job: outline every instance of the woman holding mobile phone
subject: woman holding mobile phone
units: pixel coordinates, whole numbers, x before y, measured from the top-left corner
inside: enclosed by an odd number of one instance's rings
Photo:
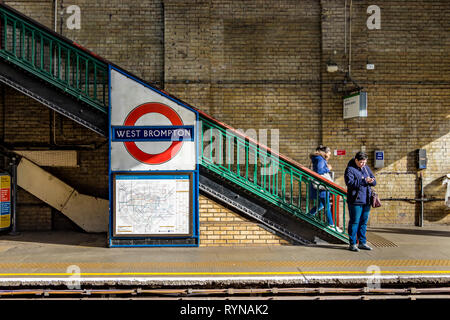
[[[344,179],[347,186],[347,200],[350,218],[349,221],[348,230],[350,243],[349,250],[357,252],[359,249],[372,250],[372,248],[366,244],[366,232],[371,206],[370,202],[371,190],[371,186],[376,186],[376,181],[374,176],[367,164],[368,155],[363,152],[358,152],[353,159],[350,160],[345,171]],[[359,240],[359,246],[355,245]]]

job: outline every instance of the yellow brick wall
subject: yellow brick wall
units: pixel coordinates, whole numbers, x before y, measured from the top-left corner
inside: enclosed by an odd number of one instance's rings
[[[345,186],[342,175],[350,158],[364,146],[369,156],[368,166],[374,167],[374,150],[385,150],[385,168],[373,170],[377,178],[376,190],[384,200],[382,207],[372,211],[369,225],[417,225],[420,213],[420,203],[411,200],[420,198],[419,175],[423,174],[425,199],[441,199],[424,203],[424,223],[428,225],[435,224],[450,224],[450,210],[444,203],[445,188],[442,184],[442,179],[450,170],[450,106],[449,91],[450,69],[448,69],[450,47],[448,42],[440,41],[449,35],[448,21],[450,17],[448,9],[449,1],[353,1],[352,14],[352,41],[351,76],[368,94],[368,118],[342,119],[342,96],[336,93],[335,89],[351,88],[351,82],[344,86],[342,80],[348,64],[348,57],[345,53],[345,37],[343,19],[345,15],[343,1],[322,0],[322,66],[331,58],[343,71],[332,73],[322,70],[322,122],[321,127],[323,143],[334,149],[345,149],[348,155],[334,157],[330,160],[340,184]],[[381,30],[369,30],[366,25],[368,5],[378,5],[381,10]],[[427,169],[418,170],[416,163],[416,149],[426,149],[428,161]],[[365,65],[369,62],[375,65],[375,69],[367,70]],[[349,49],[349,28],[347,34],[347,53]]]
[[[288,242],[262,228],[258,224],[248,220],[208,198],[204,196],[200,196],[200,246],[251,246],[284,245],[289,245]]]

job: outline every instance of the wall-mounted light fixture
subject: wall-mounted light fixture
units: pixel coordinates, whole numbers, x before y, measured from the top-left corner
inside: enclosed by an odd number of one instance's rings
[[[338,65],[334,62],[330,60],[327,63],[327,72],[331,73],[339,71],[338,70]]]

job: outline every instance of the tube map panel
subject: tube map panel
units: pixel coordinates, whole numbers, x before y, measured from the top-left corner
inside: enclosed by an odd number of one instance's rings
[[[117,175],[115,178],[116,182],[115,187],[115,208],[114,231],[115,235],[120,236],[130,236],[143,235],[158,236],[191,235],[191,229],[190,213],[191,188],[190,175]]]

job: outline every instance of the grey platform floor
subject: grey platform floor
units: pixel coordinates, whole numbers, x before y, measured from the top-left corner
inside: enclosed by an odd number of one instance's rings
[[[429,284],[450,285],[450,226],[400,227],[370,227],[369,237],[374,249],[370,251],[349,252],[346,245],[320,244],[305,246],[211,247],[196,247],[106,248],[106,234],[88,234],[72,232],[24,232],[16,236],[0,235],[0,287],[41,286],[63,285],[75,280],[82,284],[93,286],[112,285],[147,285],[164,287],[179,286],[196,286],[283,285],[324,285],[343,284],[362,285],[375,281],[386,284],[405,284],[412,285]]]

